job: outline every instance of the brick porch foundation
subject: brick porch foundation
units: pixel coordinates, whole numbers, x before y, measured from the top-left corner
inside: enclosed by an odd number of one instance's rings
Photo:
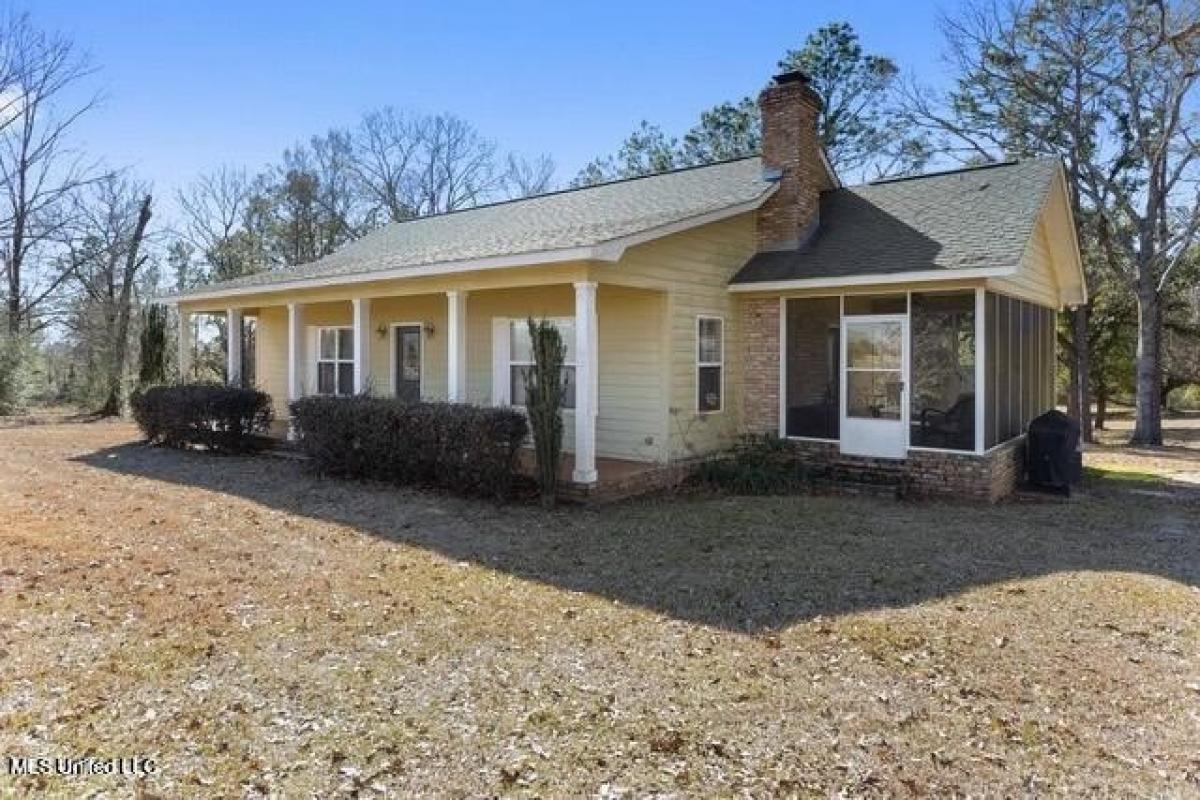
[[[837,474],[854,476],[863,480],[881,482],[896,481],[905,492],[914,495],[994,503],[1015,491],[1023,470],[1024,438],[1017,438],[985,454],[938,452],[912,450],[904,460],[882,459],[843,455],[837,443],[798,441],[791,443],[803,462],[817,467],[830,468]]]

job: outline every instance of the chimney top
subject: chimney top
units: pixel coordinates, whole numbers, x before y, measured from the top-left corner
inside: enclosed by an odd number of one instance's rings
[[[774,76],[773,80],[776,85],[783,85],[795,83],[806,85],[811,84],[811,77],[806,73],[799,70],[794,70]]]

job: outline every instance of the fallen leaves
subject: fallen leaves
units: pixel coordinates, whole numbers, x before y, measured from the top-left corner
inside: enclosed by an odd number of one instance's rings
[[[581,795],[920,795],[1058,793],[1186,794],[1199,784],[1196,653],[1200,635],[1200,595],[1184,578],[1197,570],[1195,538],[1158,539],[1145,525],[1154,513],[1122,502],[986,509],[826,498],[654,502],[552,515],[310,478],[293,465],[128,447],[115,459],[89,457],[129,435],[123,427],[46,426],[33,435],[23,430],[0,432],[0,447],[14,442],[0,471],[0,751],[52,747],[155,753],[165,769],[137,790],[162,796]]]

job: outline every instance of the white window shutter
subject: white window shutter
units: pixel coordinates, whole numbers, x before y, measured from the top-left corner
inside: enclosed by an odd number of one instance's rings
[[[492,339],[493,363],[492,386],[492,402],[494,406],[505,406],[510,405],[510,388],[509,369],[510,347],[510,319],[497,317],[492,320]]]

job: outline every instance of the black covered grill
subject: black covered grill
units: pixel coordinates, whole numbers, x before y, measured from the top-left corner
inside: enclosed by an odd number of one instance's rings
[[[1028,428],[1026,443],[1026,470],[1029,483],[1033,486],[1067,492],[1072,484],[1078,484],[1082,477],[1082,460],[1079,448],[1080,438],[1080,425],[1061,411],[1051,410],[1031,421]]]

